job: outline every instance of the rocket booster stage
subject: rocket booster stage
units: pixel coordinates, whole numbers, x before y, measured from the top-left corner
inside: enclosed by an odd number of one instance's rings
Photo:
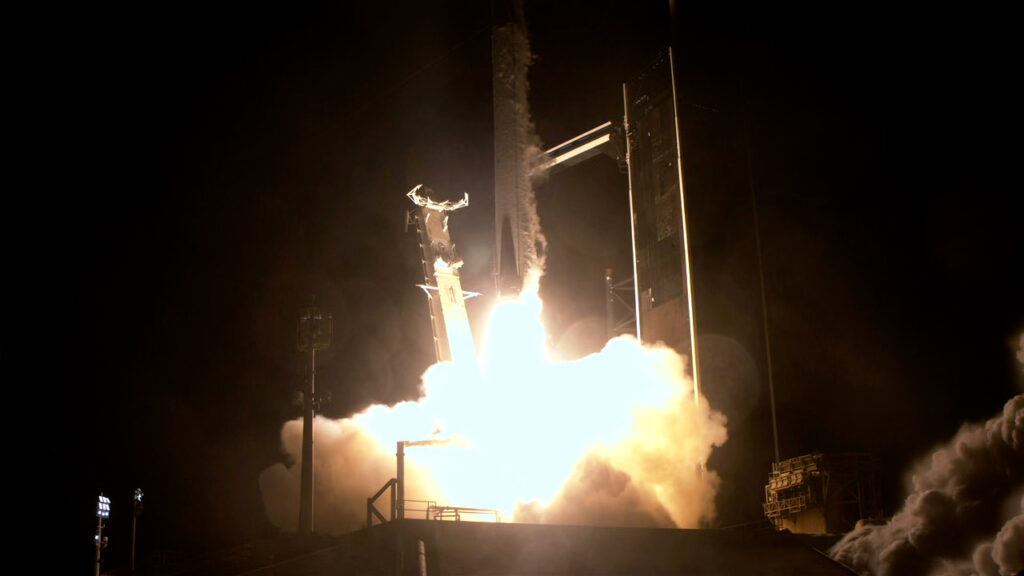
[[[528,92],[527,71],[532,59],[525,28],[525,21],[520,3],[516,2],[502,10],[496,10],[492,40],[494,137],[495,219],[495,273],[496,287],[499,295],[519,294],[524,277],[532,269],[540,268],[542,264],[543,239],[536,230],[531,179],[531,166],[538,148],[528,113],[527,96]]]

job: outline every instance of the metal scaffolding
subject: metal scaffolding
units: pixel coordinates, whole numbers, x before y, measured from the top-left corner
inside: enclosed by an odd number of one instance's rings
[[[832,454],[812,453],[773,463],[772,472],[765,488],[764,512],[778,530],[786,529],[792,532],[836,534],[848,532],[855,526],[858,520],[879,517],[881,513],[878,467],[872,455],[861,453],[836,453]]]

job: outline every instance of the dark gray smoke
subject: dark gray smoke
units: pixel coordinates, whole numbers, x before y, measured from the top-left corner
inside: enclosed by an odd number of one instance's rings
[[[986,422],[965,424],[951,441],[917,464],[909,478],[908,496],[903,507],[887,524],[861,526],[849,533],[829,551],[831,556],[862,574],[876,576],[1014,576],[1024,573],[1024,393],[1007,401],[1001,413]],[[1022,349],[1018,357],[1024,361],[1024,342],[1022,338]]]

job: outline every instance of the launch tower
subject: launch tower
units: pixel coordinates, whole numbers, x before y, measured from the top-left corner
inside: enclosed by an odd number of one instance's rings
[[[642,341],[663,342],[688,358],[696,397],[700,395],[698,362],[682,161],[672,53],[670,49],[659,53],[651,65],[623,87],[625,114],[626,149],[633,229],[634,270],[638,332]]]

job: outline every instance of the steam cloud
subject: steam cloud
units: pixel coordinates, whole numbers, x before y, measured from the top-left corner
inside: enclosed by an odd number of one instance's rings
[[[829,551],[831,556],[863,574],[878,576],[970,576],[1014,576],[1024,572],[1024,397],[1024,393],[1006,401],[1001,414],[983,423],[965,424],[948,444],[940,447],[927,459],[918,463],[909,478],[909,494],[902,509],[886,524],[861,526],[849,533]],[[1024,340],[1023,336],[1017,358],[1024,364]]]
[[[704,398],[694,401],[691,384],[684,375],[684,358],[668,347],[642,345],[629,335],[610,340],[602,351],[574,361],[557,363],[547,360],[537,303],[507,302],[497,309],[483,375],[472,375],[450,363],[437,363],[424,373],[422,398],[389,406],[375,405],[345,420],[314,419],[315,453],[314,527],[319,533],[342,534],[365,526],[366,500],[396,474],[395,442],[433,437],[456,438],[462,442],[406,451],[406,498],[448,505],[498,509],[505,521],[627,526],[696,527],[715,518],[714,499],[719,481],[714,471],[701,470],[712,450],[726,441],[725,417],[711,409]],[[280,439],[291,464],[277,463],[263,471],[259,481],[269,520],[287,531],[297,526],[301,462],[301,419],[285,423]]]

